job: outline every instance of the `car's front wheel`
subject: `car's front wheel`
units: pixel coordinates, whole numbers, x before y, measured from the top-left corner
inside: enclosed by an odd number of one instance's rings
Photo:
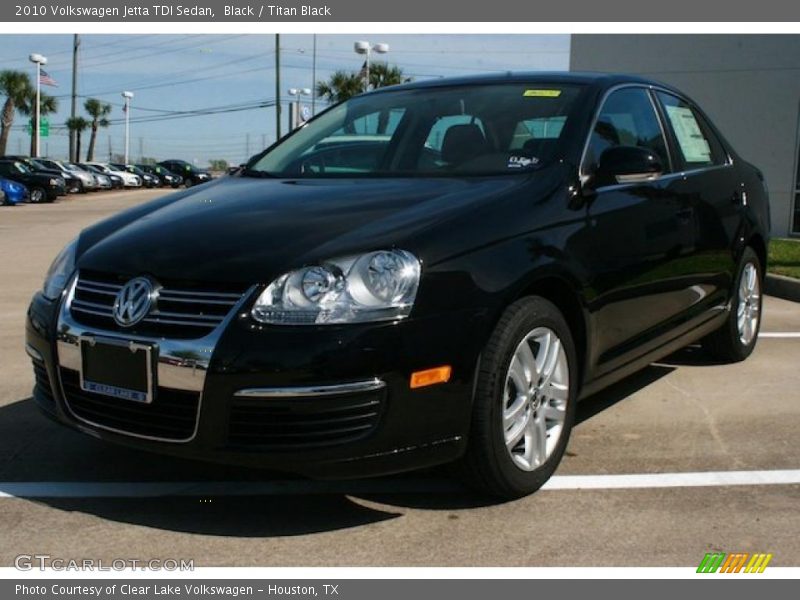
[[[32,187],[30,190],[30,194],[29,199],[31,203],[43,203],[46,199],[46,194],[44,189],[40,187]]]
[[[752,248],[746,248],[740,261],[731,299],[731,309],[728,317],[723,326],[703,340],[703,347],[715,358],[724,362],[737,362],[746,359],[752,352],[756,344],[761,322],[762,302],[762,285],[763,279],[762,268],[759,258]]]
[[[567,444],[574,419],[577,388],[577,364],[575,347],[570,330],[563,316],[554,304],[540,297],[529,297],[516,302],[506,310],[486,346],[482,355],[467,451],[458,466],[467,483],[494,496],[513,498],[534,492],[546,482],[559,464]]]

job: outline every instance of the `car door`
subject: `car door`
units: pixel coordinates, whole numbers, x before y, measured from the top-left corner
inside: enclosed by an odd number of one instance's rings
[[[666,129],[680,173],[673,183],[673,190],[683,198],[692,214],[694,259],[687,267],[686,277],[690,277],[697,295],[696,311],[722,306],[727,300],[736,269],[735,257],[731,251],[740,232],[746,197],[731,158],[703,114],[687,100],[665,91],[657,91],[655,95],[659,103]]]
[[[619,88],[608,94],[598,112],[582,161],[581,176],[591,193],[587,208],[587,224],[581,253],[590,277],[589,310],[594,332],[589,354],[597,377],[609,372],[662,343],[681,319],[691,303],[690,285],[681,277],[682,265],[691,259],[693,248],[691,212],[684,199],[672,187],[672,161],[662,123],[650,91],[642,86],[631,85]],[[660,157],[663,173],[653,180],[594,186],[592,179],[603,151],[614,146],[636,146],[646,148]]]

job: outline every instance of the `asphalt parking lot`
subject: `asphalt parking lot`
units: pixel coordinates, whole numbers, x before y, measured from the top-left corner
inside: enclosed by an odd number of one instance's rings
[[[81,228],[119,210],[167,192],[144,190],[70,197],[53,205],[26,205],[0,209],[0,555],[0,566],[11,566],[19,553],[43,553],[66,558],[192,558],[197,566],[696,566],[707,551],[773,553],[772,566],[800,566],[800,486],[795,475],[783,483],[753,485],[781,471],[800,470],[800,305],[767,297],[761,338],[753,357],[738,365],[713,365],[696,349],[684,350],[582,403],[567,454],[550,489],[511,503],[491,504],[458,488],[438,471],[361,482],[309,483],[252,471],[235,470],[150,455],[111,446],[53,424],[39,415],[30,397],[34,377],[23,349],[25,309],[53,257]],[[572,489],[578,475],[587,476],[581,489]],[[679,474],[687,473],[696,485],[687,486]],[[159,491],[179,491],[158,498]]]

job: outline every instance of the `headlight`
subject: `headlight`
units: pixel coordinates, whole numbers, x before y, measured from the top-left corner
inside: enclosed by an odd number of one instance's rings
[[[420,276],[420,262],[414,255],[402,250],[383,250],[362,255],[342,258],[290,272],[278,277],[259,296],[251,311],[252,318],[261,323],[296,325],[352,323],[388,320],[406,317],[410,314],[417,292]]]
[[[60,182],[60,180],[56,178],[52,178],[49,180],[49,184],[52,186],[59,186]]]
[[[77,243],[77,237],[64,247],[52,263],[46,275],[43,287],[43,292],[44,296],[52,300],[57,299],[61,294],[66,286],[67,282],[75,267],[75,262]]]

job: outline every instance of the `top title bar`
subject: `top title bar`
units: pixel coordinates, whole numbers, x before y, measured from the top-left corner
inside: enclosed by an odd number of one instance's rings
[[[183,2],[114,2],[110,0],[46,0],[42,2],[1,3],[0,8],[0,22],[251,22],[276,23],[295,22],[672,22],[800,22],[800,4],[794,1],[780,0],[761,0],[757,3],[741,0],[675,0],[659,3],[645,3],[640,0],[563,0],[543,2],[511,0],[493,0],[487,3],[417,0],[324,0],[318,4],[315,0],[289,0],[245,1],[201,0],[197,3]]]

